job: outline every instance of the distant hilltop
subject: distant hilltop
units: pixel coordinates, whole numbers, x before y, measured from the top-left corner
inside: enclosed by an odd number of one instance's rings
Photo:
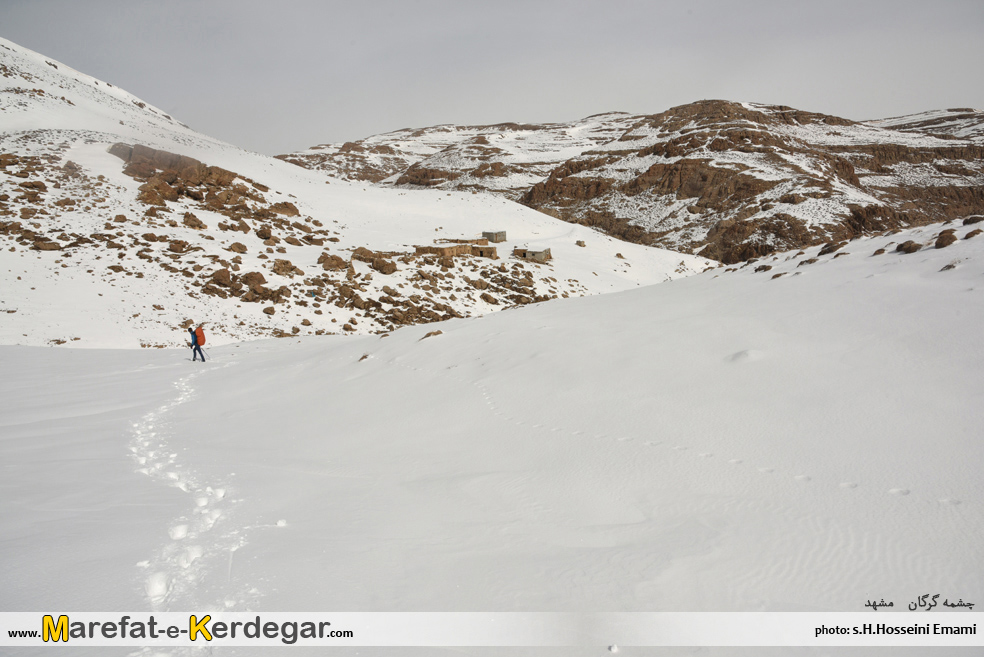
[[[327,144],[277,157],[340,178],[398,187],[491,192],[570,222],[595,227],[621,239],[700,255],[729,264],[772,253],[887,230],[984,214],[984,111],[956,108],[881,120],[860,122],[773,105],[708,100],[675,107],[654,116],[610,112],[567,123],[448,126],[401,130],[342,144]]]

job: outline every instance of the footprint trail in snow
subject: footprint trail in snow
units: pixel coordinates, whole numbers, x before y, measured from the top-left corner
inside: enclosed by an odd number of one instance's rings
[[[178,394],[170,401],[143,416],[132,428],[132,437],[129,448],[138,467],[137,471],[187,494],[187,510],[164,530],[165,542],[153,558],[138,563],[144,591],[152,609],[163,611],[181,608],[197,608],[203,604],[232,610],[249,608],[259,595],[257,589],[245,584],[234,582],[234,555],[245,543],[245,528],[234,526],[230,505],[229,488],[223,483],[207,482],[181,459],[167,439],[171,436],[169,416],[177,407],[189,401],[195,395],[194,380],[203,373],[197,372],[180,379],[175,383]]]

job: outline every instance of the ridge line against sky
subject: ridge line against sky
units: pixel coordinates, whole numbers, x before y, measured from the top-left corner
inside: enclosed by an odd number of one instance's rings
[[[710,98],[780,104],[857,120],[876,119],[950,107],[984,107],[984,3],[971,0],[940,2],[728,2],[703,0],[681,3],[618,1],[608,2],[462,3],[433,0],[348,4],[299,0],[281,3],[176,0],[166,4],[96,0],[91,2],[6,0],[0,7],[0,36],[131,92],[204,133],[261,153],[275,154],[407,128],[446,124],[542,123],[568,121],[610,110],[652,115],[673,106]]]

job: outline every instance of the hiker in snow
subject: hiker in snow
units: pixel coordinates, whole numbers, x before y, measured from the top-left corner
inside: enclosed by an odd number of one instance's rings
[[[197,361],[197,356],[201,355],[202,362],[205,362],[205,357],[200,346],[205,342],[204,332],[202,326],[200,326],[196,329],[189,327],[189,331],[191,338],[191,345],[193,352],[193,361]]]

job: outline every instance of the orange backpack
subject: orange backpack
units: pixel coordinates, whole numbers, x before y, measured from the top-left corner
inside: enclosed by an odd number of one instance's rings
[[[195,333],[197,340],[198,346],[203,346],[205,343],[205,335],[202,327],[200,326],[195,329]]]

